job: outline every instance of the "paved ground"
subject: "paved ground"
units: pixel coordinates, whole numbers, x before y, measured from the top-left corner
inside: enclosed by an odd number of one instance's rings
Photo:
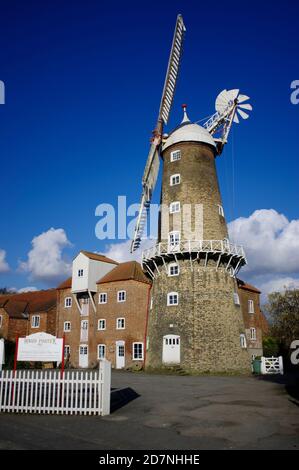
[[[112,377],[113,392],[112,397],[113,412],[109,417],[52,416],[0,414],[0,449],[202,449],[299,449],[299,403],[296,399],[297,389],[292,386],[288,389],[293,396],[286,394],[285,379],[277,380],[283,383],[275,383],[272,378],[265,380],[254,377],[200,377],[149,375],[141,373],[113,372]]]

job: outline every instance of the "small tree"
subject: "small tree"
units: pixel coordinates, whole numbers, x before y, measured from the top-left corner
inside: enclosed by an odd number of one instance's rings
[[[268,357],[277,356],[279,353],[280,347],[277,338],[270,336],[264,336],[263,339],[263,352],[264,356]]]
[[[286,289],[283,293],[277,292],[269,294],[266,309],[272,321],[272,324],[270,334],[277,342],[281,346],[282,350],[289,354],[290,352],[290,346],[293,340],[299,339],[299,289]]]

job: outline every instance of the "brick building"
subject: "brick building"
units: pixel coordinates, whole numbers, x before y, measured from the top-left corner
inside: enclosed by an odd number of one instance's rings
[[[24,336],[42,331],[47,332],[54,335],[56,331],[56,306],[57,298],[56,289],[51,289],[47,290],[37,291],[17,294],[4,295],[0,295],[0,336],[15,342],[16,336]]]
[[[71,367],[92,367],[96,366],[100,358],[105,357],[112,363],[112,367],[119,368],[125,368],[135,365],[143,365],[145,352],[144,347],[150,287],[151,283],[142,271],[141,266],[135,261],[120,264],[104,256],[88,252],[82,250],[73,262],[72,276],[58,287],[57,314],[57,336],[65,336],[65,352]]]
[[[244,338],[250,358],[257,356],[261,356],[263,353],[263,343],[262,345],[263,335],[268,334],[268,323],[260,307],[260,296],[261,292],[255,287],[239,279],[237,279],[239,298],[239,302],[242,312],[245,328],[245,338]]]

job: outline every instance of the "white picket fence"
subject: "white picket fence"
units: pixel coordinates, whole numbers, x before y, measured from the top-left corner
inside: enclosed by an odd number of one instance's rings
[[[106,360],[101,360],[97,371],[65,371],[62,378],[60,371],[30,370],[16,370],[18,371],[6,370],[0,372],[0,411],[22,413],[67,414],[100,415],[106,415],[110,414],[111,369],[111,363]]]
[[[263,357],[262,355],[261,360],[261,373],[264,374],[283,374],[283,360],[282,356],[276,357]]]

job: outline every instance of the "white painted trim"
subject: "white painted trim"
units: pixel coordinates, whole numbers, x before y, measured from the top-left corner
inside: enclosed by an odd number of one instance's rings
[[[172,151],[170,155],[170,162],[172,162],[179,161],[181,158],[181,150],[179,149],[175,149],[177,150]],[[177,155],[179,155],[179,158],[173,158]]]
[[[100,319],[98,319],[97,331],[102,331],[106,330],[106,319],[102,318]],[[100,322],[105,322],[105,326],[104,328],[100,328]]]
[[[116,319],[116,329],[119,330],[124,330],[126,328],[126,324],[125,317],[120,317]],[[121,319],[122,321],[123,319],[124,325],[123,327],[119,327],[118,324],[118,323]]]
[[[179,185],[181,182],[181,176],[178,172],[177,174],[174,174],[170,176],[170,186],[172,186]],[[178,179],[178,182],[174,182],[174,179]]]
[[[71,330],[71,321],[64,321],[64,325],[63,330],[65,332],[70,332]],[[66,325],[69,324],[70,328],[68,329],[66,329]]]
[[[178,292],[169,292],[167,295],[167,306],[177,306],[179,303],[179,296]],[[176,296],[177,298],[177,303],[170,303],[170,297],[172,296]]]
[[[40,326],[40,315],[33,315],[31,318],[31,328],[39,328]],[[34,325],[34,319],[35,319],[38,318],[38,325]]]
[[[135,361],[143,361],[144,359],[144,346],[143,342],[133,342],[132,347],[132,360]],[[134,355],[134,345],[141,345],[142,347],[142,357],[140,358],[141,357],[135,358]]]

